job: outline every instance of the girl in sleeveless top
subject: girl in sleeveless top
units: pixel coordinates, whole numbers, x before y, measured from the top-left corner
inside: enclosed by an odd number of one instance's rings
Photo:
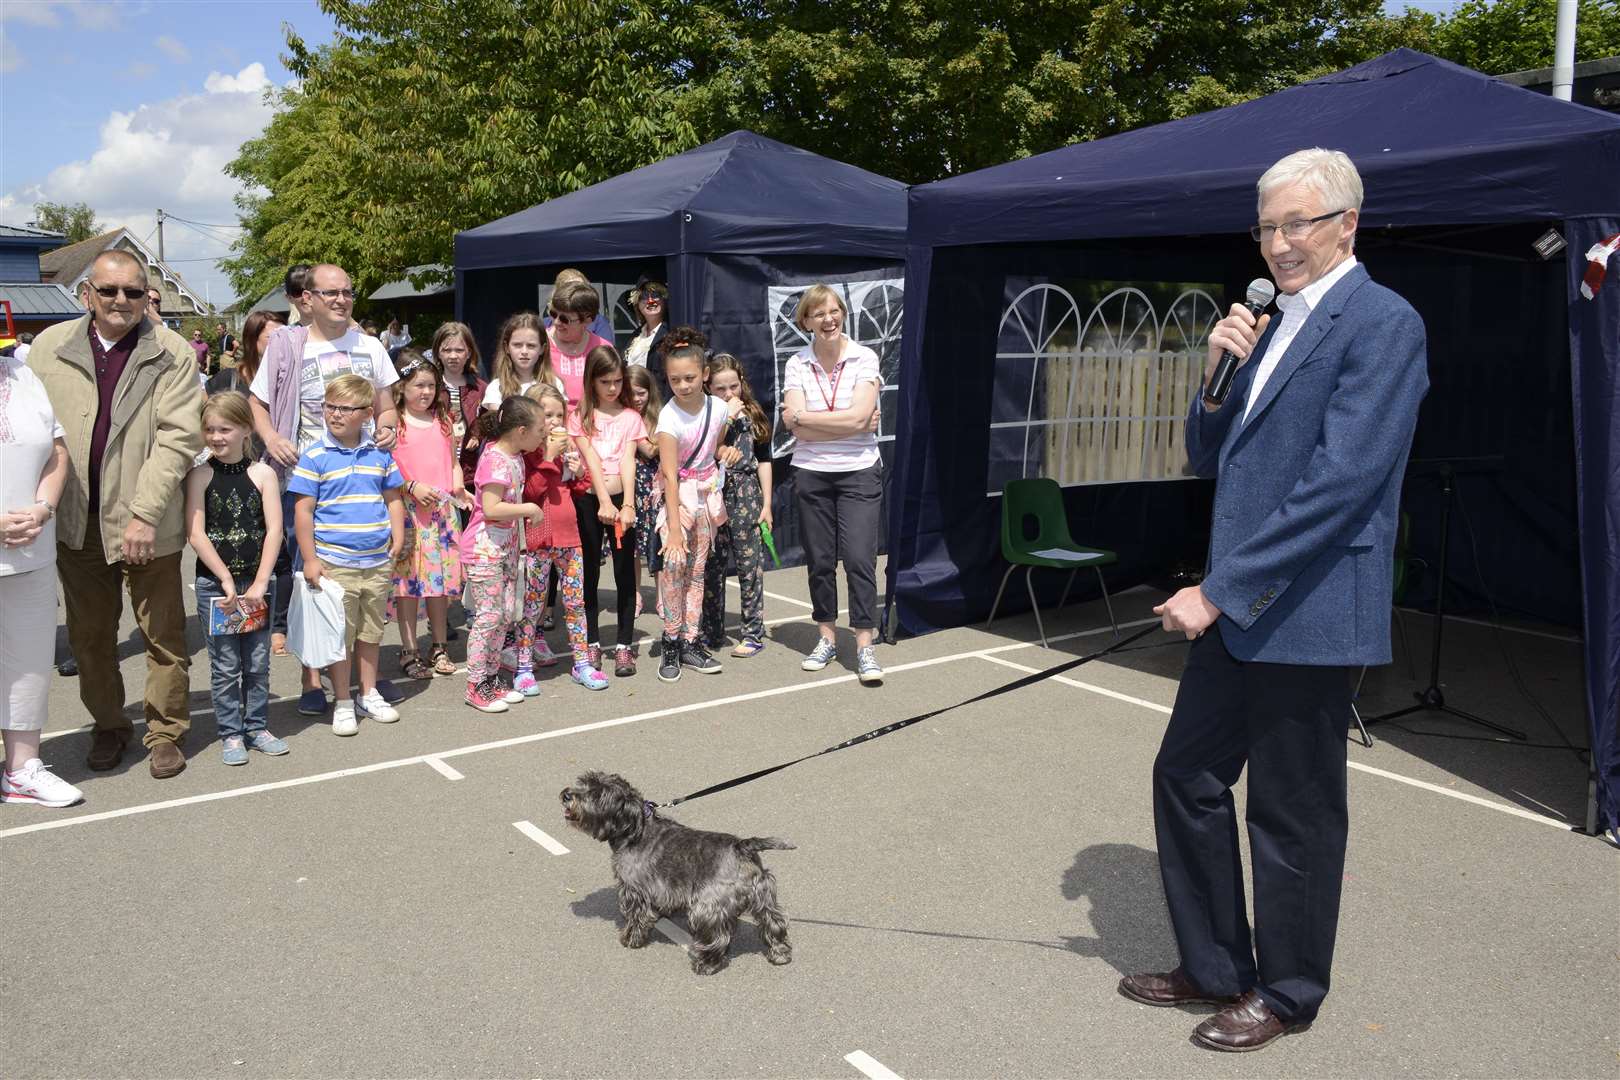
[[[185,482],[185,511],[189,540],[198,557],[195,584],[198,619],[205,632],[211,671],[211,692],[217,728],[223,741],[223,762],[228,765],[246,765],[250,748],[274,757],[288,753],[288,744],[267,731],[270,653],[268,609],[273,602],[273,576],[282,536],[280,491],[271,467],[248,459],[244,446],[253,428],[248,399],[238,391],[227,391],[210,397],[202,409],[202,426],[210,458],[190,471]]]

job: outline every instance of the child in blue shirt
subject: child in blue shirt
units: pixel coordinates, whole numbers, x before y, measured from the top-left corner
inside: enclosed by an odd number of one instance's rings
[[[391,456],[365,435],[365,425],[370,418],[375,390],[365,378],[348,373],[326,383],[324,396],[325,434],[304,453],[288,479],[288,491],[296,496],[295,527],[306,582],[317,592],[324,577],[342,588],[346,640],[359,666],[360,698],[350,703],[350,662],[347,657],[328,668],[334,693],[333,734],[346,737],[358,732],[357,712],[373,720],[390,724],[400,717],[376,690],[379,651],[391,586],[390,569],[404,542],[405,510],[399,493],[404,481]]]

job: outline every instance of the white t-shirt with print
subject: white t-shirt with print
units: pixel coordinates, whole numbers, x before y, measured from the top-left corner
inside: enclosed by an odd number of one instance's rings
[[[340,375],[352,373],[365,378],[377,389],[385,389],[398,381],[398,374],[379,340],[352,328],[345,335],[332,341],[316,340],[313,335],[306,339],[299,379],[299,422],[295,441],[301,454],[320,440],[325,429],[323,409],[326,384]],[[261,365],[250,388],[251,395],[267,403],[271,396],[268,367]],[[365,431],[368,437],[373,433],[369,423]]]

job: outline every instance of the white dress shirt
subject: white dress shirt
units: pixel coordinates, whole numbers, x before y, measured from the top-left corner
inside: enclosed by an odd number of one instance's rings
[[[1281,321],[1263,356],[1256,361],[1259,365],[1250,388],[1242,420],[1246,424],[1251,409],[1260,396],[1267,381],[1278,365],[1297,334],[1315,307],[1326,293],[1358,264],[1353,254],[1320,278],[1307,285],[1294,294],[1281,294],[1276,297],[1276,303],[1281,315]]]

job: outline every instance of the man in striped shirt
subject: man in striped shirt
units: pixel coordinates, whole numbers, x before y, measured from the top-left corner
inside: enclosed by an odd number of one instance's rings
[[[329,668],[334,694],[333,733],[344,737],[358,731],[357,712],[379,722],[394,722],[400,714],[385,702],[377,689],[379,645],[383,634],[391,567],[405,540],[405,514],[400,495],[403,479],[389,452],[380,449],[365,433],[375,394],[372,383],[357,374],[343,374],[326,383],[324,395],[325,433],[302,456],[288,479],[288,492],[296,497],[295,529],[308,588],[319,592],[323,578],[342,588],[346,640],[359,666],[360,698],[349,701],[350,660],[346,657]]]

